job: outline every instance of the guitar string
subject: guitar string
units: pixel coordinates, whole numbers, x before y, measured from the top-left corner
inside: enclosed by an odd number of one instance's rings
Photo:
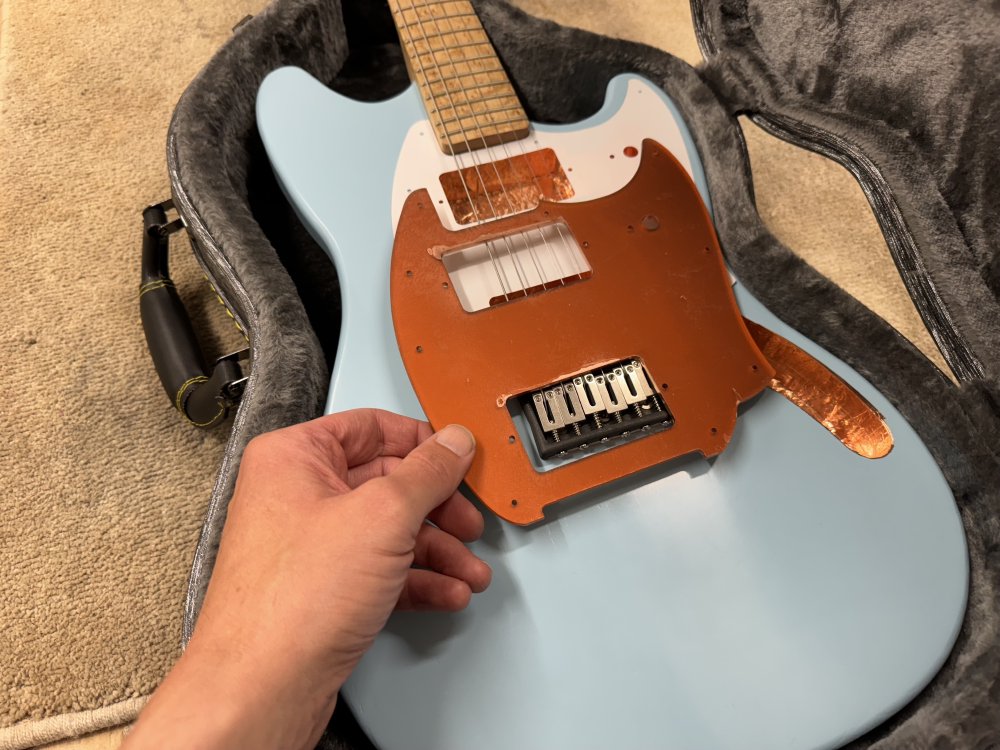
[[[451,48],[447,43],[435,49],[430,40],[432,36],[443,41],[448,33],[459,39],[458,34],[466,32],[472,33],[476,31],[483,32],[481,24],[456,29],[452,27],[451,15],[434,15],[433,6],[425,2],[421,7],[430,11],[427,19],[435,26],[435,33],[429,36],[424,26],[424,19],[420,16],[416,3],[412,2],[409,8],[405,9],[413,11],[416,24],[420,29],[423,40],[429,50],[445,50]],[[472,118],[479,132],[479,136],[485,145],[485,130],[480,122],[467,89],[462,82],[463,77],[470,75],[478,75],[476,71],[456,75],[446,79],[440,66],[434,58],[439,81],[455,78],[459,83],[459,88],[465,99],[466,104],[473,113]],[[482,178],[481,166],[472,147],[461,121],[470,118],[461,116],[447,85],[443,84],[450,105],[456,116],[453,121],[457,121],[467,148],[474,163],[474,168],[481,184],[485,190],[486,185]],[[572,262],[574,274],[578,277],[583,278],[577,252],[573,248],[573,244],[564,235],[561,223],[555,221],[555,228],[561,242]],[[550,282],[546,278],[543,268],[532,244],[528,242],[526,232],[518,233],[531,259],[541,286],[544,290]],[[541,227],[534,227],[556,265],[557,273],[556,278],[560,284],[565,285],[567,276],[563,270],[558,254],[552,246]],[[527,280],[528,274],[511,248],[509,238],[504,238],[508,253],[522,286],[522,294],[526,295],[529,287]],[[538,177],[530,167],[522,138],[518,142],[520,147],[522,164],[526,167],[537,192],[538,201],[534,204],[537,206],[544,194]],[[515,207],[495,161],[490,161],[487,166],[492,167],[511,214],[516,212]],[[408,33],[413,24],[407,22],[402,7],[399,11],[403,21],[399,26],[409,37],[411,47],[416,53],[416,46],[413,35]],[[485,220],[481,219],[473,202],[463,174],[459,172],[462,183],[477,223],[482,224]],[[505,141],[499,140],[507,162],[512,172],[516,173],[520,171],[515,167],[513,158]],[[485,194],[493,216],[486,219],[500,217],[487,189]],[[474,47],[485,46],[490,48],[493,54],[485,57],[494,57],[495,53],[489,40],[462,46]],[[460,156],[454,153],[454,147],[449,143],[452,155],[464,170]],[[421,72],[427,80],[423,64],[418,55],[416,60]],[[442,30],[439,20],[448,20],[449,31]],[[515,94],[510,93],[496,96],[491,98],[516,98]],[[464,58],[456,63],[446,63],[457,68],[459,63],[469,63],[469,58]],[[502,280],[497,274],[505,299],[509,299]],[[495,266],[499,263],[490,251],[491,260]],[[496,127],[497,123],[487,118],[487,124]],[[487,86],[505,86],[504,82]],[[506,271],[500,262],[501,269],[506,277]],[[444,122],[439,110],[439,122]],[[435,100],[440,98],[431,94]],[[491,250],[487,243],[487,251]],[[505,84],[509,87],[509,81]]]
[[[473,114],[469,117],[461,117],[452,97],[452,92],[445,87],[446,94],[451,108],[455,114],[473,160],[478,164],[478,156],[471,148],[468,138],[461,120],[472,119],[479,133],[479,139],[486,145],[486,134],[472,103],[472,98],[462,82],[463,77],[469,75],[476,75],[481,71],[472,71],[471,73],[459,74],[457,78],[459,91],[465,99],[466,105]],[[518,232],[519,236],[532,261],[540,284],[544,287],[545,281],[545,275],[532,246],[529,242],[525,232]],[[489,161],[486,166],[492,168],[503,196],[511,213],[516,213],[515,207],[495,161]],[[528,275],[517,256],[512,254],[511,259],[516,265],[515,269],[523,283],[523,294],[526,296],[531,285],[527,281]],[[457,36],[459,30],[451,30],[444,32],[438,22],[438,18],[431,9],[427,20],[433,23],[435,31],[433,35],[443,40],[448,33]],[[493,214],[492,218],[501,218],[489,194],[489,190],[485,190],[487,201]],[[424,38],[424,42],[430,47],[430,37],[421,21],[418,25]],[[493,53],[492,46],[487,42],[477,42],[474,46],[489,46]],[[452,64],[458,67],[458,63],[467,63],[467,58]],[[485,188],[485,184],[480,174],[480,183]],[[495,52],[488,57],[496,60]],[[425,3],[423,7],[429,9],[433,7]],[[509,235],[506,239],[509,250]],[[502,84],[494,84],[494,86],[502,86]],[[546,241],[543,233],[542,240]],[[495,123],[486,123],[490,125]]]
[[[419,29],[427,50],[437,70],[438,78],[446,95],[461,134],[475,166],[476,173],[494,218],[499,218],[488,187],[482,177],[477,156],[472,149],[464,124],[464,118],[456,105],[449,86],[444,82],[444,75],[416,4],[416,0],[411,0],[411,6]],[[467,72],[455,76],[466,106],[472,115],[472,120],[479,134],[483,149],[488,149],[486,131],[480,122],[478,110],[463,82],[463,78],[471,75],[475,81],[476,75],[484,71],[474,71],[469,63],[484,56],[480,55],[470,60],[464,53],[459,63],[464,63]],[[494,128],[500,145],[513,175],[517,173],[511,153],[498,126],[511,122],[516,122],[518,118],[509,117],[503,122],[498,124],[492,115],[497,113],[493,110],[486,113],[486,124]],[[538,176],[528,160],[523,139],[519,139],[522,163],[529,173],[537,191],[536,207],[541,204],[544,194]],[[528,241],[526,232],[518,233],[534,264],[540,286],[543,290],[547,288],[547,281],[533,247]],[[565,287],[566,279],[558,254],[551,246],[541,226],[536,226],[538,233],[551,256],[555,261],[559,283]],[[517,213],[495,159],[491,159],[488,164],[493,170],[510,213]],[[571,259],[577,276],[583,278],[577,255],[573,247],[564,236],[560,222],[554,222],[559,236]],[[440,50],[450,50],[438,17],[425,1],[424,8],[430,10],[428,14],[435,31],[435,35],[442,43]],[[454,152],[449,133],[437,101],[438,97],[431,92],[431,96],[446,140],[454,158],[459,162],[460,170],[463,167],[461,159]],[[511,252],[510,244],[505,235],[508,253],[515,265],[515,269],[522,283],[523,294],[527,297],[529,288],[527,277],[516,258]],[[474,29],[455,30],[447,12],[443,18],[448,24],[448,31],[457,43],[461,42],[460,33],[474,34]],[[486,46],[495,57],[495,50],[487,36],[486,41],[460,45],[463,49]],[[500,72],[504,74],[505,81],[498,84],[501,89],[505,88],[510,92],[507,96],[517,101],[520,109],[520,103],[513,91],[501,65]],[[417,62],[423,73],[423,64],[413,39],[413,35],[409,34],[411,47],[415,54]],[[478,222],[482,224],[474,205],[470,199],[470,205]],[[405,14],[401,13],[404,23],[400,30],[409,29],[405,22]],[[485,32],[480,23],[478,30],[485,38]],[[450,62],[456,70],[460,68],[458,63]],[[459,174],[464,183],[464,177],[461,170]],[[428,91],[432,87],[428,81]],[[470,190],[465,186],[467,195]],[[522,108],[521,117],[525,116]]]
[[[448,99],[448,105],[453,111],[465,144],[471,158],[476,166],[476,172],[493,216],[486,219],[500,218],[499,212],[494,204],[486,184],[482,177],[481,166],[476,151],[472,149],[468,135],[462,121],[470,118],[461,116],[451,90],[446,84],[442,84]],[[445,50],[450,48],[445,39],[432,6],[425,2],[421,7],[430,10],[427,19],[421,18],[416,9],[415,0],[411,5],[417,18],[417,23],[424,41],[428,50],[435,49],[431,43],[431,36],[440,39],[444,44],[438,50]],[[466,104],[472,113],[472,118],[479,132],[479,137],[483,142],[485,147],[486,139],[485,132],[480,123],[470,96],[462,83],[462,78],[470,74],[466,72],[449,77],[457,80],[459,88],[465,99]],[[512,252],[512,248],[509,236],[505,236],[504,240],[512,263],[522,285],[523,294],[526,295],[529,287],[528,275],[516,254]],[[485,166],[492,167],[504,197],[512,213],[514,213],[514,207],[502,178],[495,163],[491,161]],[[523,233],[519,233],[523,244],[531,256],[540,280],[545,281],[531,247]],[[424,25],[424,20],[432,22],[436,31],[434,35],[428,35]],[[455,62],[445,63],[457,68],[464,63],[468,68],[469,58],[464,58]],[[435,55],[431,55],[438,73],[439,79],[444,79],[443,73]],[[495,54],[486,56],[491,59],[496,59]],[[439,122],[443,125],[444,121],[443,117],[439,117]],[[481,42],[471,46],[482,46]],[[477,221],[481,224],[485,222],[482,220]],[[450,134],[445,130],[446,137]],[[461,165],[461,160],[455,156]],[[477,73],[472,71],[472,76]]]
[[[537,174],[531,167],[527,157],[527,152],[525,146],[525,139],[518,139],[517,144],[520,151],[520,157],[537,190],[537,200],[535,207],[539,205],[544,197],[544,192]],[[577,254],[574,250],[573,245],[565,236],[563,232],[561,222],[554,222],[560,240],[568,256],[572,259],[574,270],[579,279],[583,278]],[[550,246],[541,229],[537,228],[546,247],[555,261],[557,270],[559,283],[564,286],[567,278],[564,274],[558,254]],[[504,152],[505,158],[512,171],[515,171],[514,163],[506,141],[501,140],[500,144]],[[476,15],[477,27],[485,33],[480,21]],[[491,42],[487,41],[492,51],[496,54]],[[544,289],[546,282],[540,277]],[[469,94],[463,89],[467,99]],[[511,94],[515,99],[517,94]],[[452,23],[449,19],[449,28]]]
[[[566,249],[567,254],[572,260],[577,277],[582,280],[583,275],[576,252],[572,243],[564,236],[561,222],[553,222],[562,244]],[[532,177],[538,192],[539,205],[544,196],[540,181],[532,169],[528,165],[528,172]],[[567,278],[564,274],[557,254],[554,254],[560,283],[564,286]],[[523,139],[517,142],[522,160],[527,163],[527,154]],[[505,143],[503,143],[504,151],[508,162],[512,163],[510,154]]]
[[[561,242],[567,254],[573,260],[573,270],[578,278],[583,279],[582,272],[577,255],[573,248],[573,244],[565,236],[560,222],[555,222],[555,226]],[[538,202],[534,205],[537,206],[545,195],[537,175],[531,167],[528,161],[524,143],[524,139],[518,139],[518,145],[521,152],[520,157],[535,185],[538,195]],[[563,270],[559,255],[549,243],[541,227],[537,227],[536,229],[550,255],[555,262],[558,280],[561,285],[565,285],[566,275]],[[514,208],[494,161],[489,163],[494,169],[510,210],[514,213]],[[538,261],[533,251],[528,244],[525,237],[525,244],[529,251],[536,266],[542,288],[544,289],[547,283],[544,276],[538,267]],[[504,152],[506,160],[512,171],[516,172],[513,159],[505,141],[501,140],[500,144]],[[430,18],[438,32],[436,36],[443,40],[444,36],[438,23],[438,17],[431,14]],[[471,99],[459,76],[458,80],[460,89],[471,109]],[[449,32],[457,37],[458,33],[469,29],[456,30],[452,29],[452,22],[448,20]],[[474,120],[483,137],[483,130],[478,121],[478,116],[474,115]],[[489,46],[494,55],[496,54],[491,42],[487,41],[480,44]],[[478,30],[485,32],[479,21]],[[440,18],[446,20],[450,17],[446,15]],[[516,94],[509,94],[516,99]],[[428,48],[430,45],[429,39],[427,40]],[[488,121],[488,124],[494,125],[496,124]],[[425,4],[425,7],[431,7]]]
[[[427,78],[424,67],[416,48],[413,36],[409,31],[410,24],[406,21],[405,10],[399,1],[395,5],[400,19],[398,25],[401,36],[405,34],[408,38],[411,49],[420,74],[426,82]],[[509,301],[510,297],[508,293],[509,279],[507,279],[506,272],[496,259],[495,250],[495,244],[487,240],[484,244],[488,253],[505,301]],[[477,224],[483,223],[479,218],[477,209],[464,175],[464,168],[460,159],[449,142],[450,154],[459,164],[459,178]],[[415,15],[419,23],[419,15],[414,8]],[[428,91],[431,86],[428,82]],[[436,98],[432,95],[436,104]]]
[[[475,31],[482,31],[485,37],[485,32],[481,25],[454,30],[450,16],[435,16],[431,14],[430,19],[433,23],[436,31],[435,36],[444,41],[445,34],[451,34],[457,41],[459,33],[471,33]],[[518,233],[535,267],[541,289],[545,289],[548,283],[541,263],[535,251],[533,244],[528,241],[527,232]],[[502,192],[511,214],[518,213],[516,209],[497,166],[496,159],[489,162],[493,169]],[[534,227],[549,253],[555,258],[559,281],[565,284],[557,254],[551,246],[541,226]],[[522,160],[535,183],[539,200],[532,208],[537,207],[543,194],[541,186],[536,175],[528,162],[527,155],[522,146]],[[475,113],[475,109],[469,91],[464,85],[460,76],[458,82],[460,91],[464,97],[468,108]],[[500,144],[503,149],[507,163],[513,173],[518,173],[505,142],[501,137]],[[480,124],[478,115],[473,114],[473,119],[485,145],[485,136],[483,128]],[[483,42],[478,42],[473,46],[486,46],[490,48],[492,58],[496,58],[496,53],[491,43],[488,39]],[[495,98],[513,98],[517,100],[516,94],[511,91]],[[449,31],[442,31],[439,20],[448,20]],[[497,123],[493,122],[487,116],[487,124],[496,127]],[[449,48],[446,41],[443,48]],[[509,80],[506,85],[509,89]],[[504,86],[503,82],[497,85]]]
[[[486,219],[499,217],[482,175],[479,161],[460,119],[459,124],[459,131],[473,163],[473,168],[493,216]],[[505,235],[503,239],[509,257],[520,282],[525,294],[528,286],[522,267],[513,252],[509,237]],[[415,0],[411,0],[408,10],[413,12],[424,43],[429,51],[432,45],[429,40]],[[410,45],[414,52],[414,56],[420,69],[421,74],[430,86],[430,82],[426,75],[425,69],[412,34],[407,34],[410,38]],[[460,154],[455,153],[455,149],[447,139],[447,133],[445,133],[451,155],[458,163],[460,171],[460,179],[464,180],[462,172],[465,168]],[[443,88],[448,101],[448,106],[459,116],[458,110],[448,86],[443,84]],[[431,57],[433,65],[440,80],[444,78],[443,72],[437,58],[433,53],[427,52]],[[479,225],[485,223],[479,216],[475,203],[470,201],[474,217]],[[438,108],[437,114],[439,120],[444,120]],[[406,22],[405,14],[400,8],[404,23]],[[438,97],[432,94],[436,106]],[[505,299],[509,300],[509,296],[505,292]],[[501,262],[501,270],[506,275]],[[425,4],[421,7],[428,8],[429,6]]]

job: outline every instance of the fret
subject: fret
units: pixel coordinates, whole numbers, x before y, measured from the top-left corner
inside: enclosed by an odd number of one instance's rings
[[[406,0],[409,4],[402,10],[423,10],[428,11],[431,17],[438,13],[445,15],[459,13],[475,12],[471,3],[467,0],[431,0],[428,2],[417,2],[414,0]]]
[[[493,114],[505,111],[502,109],[498,110],[492,110],[476,114],[460,115],[446,119],[438,118],[438,123],[442,125],[449,125],[453,123],[471,119],[478,121],[484,116],[488,117]],[[508,111],[515,111],[514,117],[499,121],[487,119],[485,125],[489,126],[496,125],[505,125],[520,122],[524,119],[523,113],[513,110]]]
[[[405,15],[404,22],[397,21],[397,28],[401,30],[408,29],[412,26],[421,25],[426,21],[450,20],[457,18],[466,18],[471,17],[477,19],[477,23],[468,30],[478,30],[483,28],[478,23],[478,17],[476,13],[473,12],[469,13],[460,13],[448,15],[425,17],[421,18],[418,13],[416,21],[410,22],[405,22]],[[413,8],[400,9],[399,14],[402,15],[406,11],[416,10]]]
[[[449,35],[456,36],[464,34],[482,36],[488,40],[484,30],[481,26],[476,26],[470,25],[459,28],[455,28],[449,23],[448,28],[442,28],[436,23],[434,23],[434,29],[429,32],[426,28],[417,32],[416,40],[421,41],[428,39],[443,39]],[[489,43],[488,41],[483,43]]]
[[[489,39],[481,29],[477,31],[469,29],[452,31],[436,32],[405,40],[404,44],[412,48],[406,52],[418,54],[437,54],[445,56],[453,54],[458,54],[460,50],[476,47],[487,47],[496,54]],[[445,37],[450,35],[456,37],[455,41],[448,41]],[[434,45],[433,41],[441,41],[440,45]],[[475,36],[481,36],[481,39],[469,39]]]
[[[464,58],[452,61],[451,60],[443,61],[444,62],[435,60],[432,64],[436,66],[446,65],[449,66],[456,66],[465,63],[474,62],[484,60],[495,60],[496,58],[494,54],[490,54],[469,58]],[[418,56],[422,56],[429,53],[418,53]]]
[[[517,107],[522,106],[515,93],[507,86],[507,90],[497,94],[491,94],[488,96],[476,95],[475,99],[467,98],[464,104],[494,101],[498,99],[510,99],[517,103]],[[430,115],[441,109],[448,109],[451,105],[446,103],[441,107],[438,106],[438,100],[446,94],[439,94],[435,95],[433,93],[428,96],[424,96],[425,108]],[[464,94],[468,94],[476,90],[483,90],[487,89],[505,87],[506,83],[484,83],[477,86],[469,86],[461,92]]]
[[[426,85],[443,84],[448,81],[456,80],[465,77],[488,74],[499,75],[503,75],[503,80],[495,83],[492,85],[510,85],[506,77],[506,73],[503,68],[492,68],[488,69],[475,71],[469,71],[433,79],[425,78]]]
[[[515,94],[511,91],[486,97],[476,96],[476,103],[487,102],[502,99],[511,99],[518,103],[516,108],[520,110],[520,105]],[[424,100],[432,104],[436,104],[436,97],[432,96],[424,96]],[[436,107],[427,111],[429,115],[438,111]],[[500,84],[487,84],[483,87],[487,87]],[[468,104],[462,103],[457,106],[469,106]]]
[[[453,51],[471,47],[487,46],[493,48],[488,38],[483,33],[483,39],[477,41],[473,41],[461,43],[444,41],[443,45],[437,46],[430,46],[431,41],[437,39],[443,40],[443,35],[434,34],[426,38],[408,39],[405,43],[411,47],[415,48],[419,45],[425,46],[425,49],[415,51],[420,54],[434,53],[447,55]]]
[[[496,109],[487,111],[460,113],[456,112],[454,116],[445,117],[443,112],[435,113],[432,119],[434,125],[443,127],[449,134],[453,134],[453,128],[447,127],[457,123],[461,127],[470,122],[476,128],[500,127],[524,122],[523,113],[509,109]],[[504,113],[508,113],[507,117],[500,118]]]
[[[410,54],[423,55],[447,53],[454,50],[476,47],[487,46],[492,50],[492,47],[488,40],[464,44],[455,44],[421,50],[416,50],[416,43],[411,41],[407,43],[414,49]],[[496,58],[495,52],[483,57]]]
[[[523,124],[527,125],[527,120],[523,114],[516,117],[509,117],[505,120],[498,122],[490,122],[486,123],[486,129],[493,128],[497,128],[504,125],[518,125]],[[460,135],[467,135],[468,131],[463,128],[459,128],[456,130],[445,130],[445,135],[452,137]],[[478,133],[473,134],[482,139],[484,128],[477,126]],[[461,119],[465,120],[474,119],[476,115],[470,115]],[[450,120],[447,122],[459,122],[456,120]]]
[[[424,96],[424,100],[431,103],[436,108],[451,108],[456,98],[461,96],[460,106],[479,106],[485,102],[507,97],[518,103],[518,108],[520,108],[519,100],[507,81],[490,81],[480,84],[472,84],[450,89],[445,86],[445,90],[439,93],[432,92],[427,86],[428,94]],[[497,93],[486,95],[473,92],[489,90],[487,89],[502,89]]]

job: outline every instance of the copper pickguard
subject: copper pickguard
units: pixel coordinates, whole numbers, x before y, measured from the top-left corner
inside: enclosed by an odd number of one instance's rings
[[[847,448],[860,456],[871,459],[883,458],[893,449],[894,441],[891,431],[881,415],[864,397],[822,363],[783,337],[749,320],[744,320],[749,332],[777,372],[770,387],[808,414],[840,441]]]
[[[724,449],[732,435],[738,405],[767,387],[775,373],[746,330],[736,303],[711,222],[692,181],[677,160],[655,141],[643,142],[641,164],[630,184],[614,194],[584,203],[543,202],[532,211],[454,232],[442,227],[426,189],[412,193],[404,205],[398,225],[391,266],[391,304],[397,340],[411,383],[428,418],[435,427],[461,422],[475,433],[479,449],[465,482],[499,516],[522,525],[542,519],[544,506],[691,452],[713,457]],[[629,355],[642,358],[676,421],[673,427],[546,472],[536,472],[521,445],[505,402],[509,396],[537,389],[576,373]],[[561,218],[571,228],[593,268],[591,278],[472,313],[465,313],[449,284],[443,263],[428,250],[439,246],[460,247]]]

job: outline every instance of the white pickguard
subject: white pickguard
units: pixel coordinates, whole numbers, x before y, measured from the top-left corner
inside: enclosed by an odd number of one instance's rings
[[[575,193],[566,202],[582,202],[605,196],[624,187],[636,173],[639,163],[638,150],[645,138],[652,138],[676,155],[689,174],[694,178],[687,146],[675,119],[665,115],[664,101],[641,79],[631,78],[624,87],[624,100],[613,103],[615,114],[583,131],[567,127],[534,128],[528,137],[522,140],[456,156],[445,154],[439,147],[429,123],[425,121],[414,123],[407,132],[397,164],[392,191],[392,213],[394,234],[404,202],[411,191],[426,187],[443,226],[455,232],[465,227],[454,218],[440,180],[427,178],[457,170],[473,168],[489,176],[491,162],[501,163],[533,151],[550,148],[556,153]],[[514,240],[505,247],[501,243],[492,267],[467,268],[452,272],[452,283],[464,302],[470,297],[487,300],[503,291],[505,283],[511,288],[529,287],[528,277],[540,283],[530,260],[515,260],[520,243]],[[580,271],[585,264],[576,261],[567,237],[557,236],[539,249],[537,261],[548,267]],[[504,280],[498,290],[492,281],[501,276]],[[552,273],[543,281],[549,281],[562,274]],[[635,149],[633,157],[626,154],[627,147]],[[504,249],[516,251],[512,257]]]
[[[639,78],[628,79],[624,100],[613,116],[585,130],[554,126],[536,126],[529,137],[520,141],[453,157],[442,152],[427,121],[414,123],[407,132],[398,160],[392,191],[392,212],[394,233],[403,204],[411,190],[427,188],[443,225],[452,231],[464,228],[452,217],[441,182],[434,177],[460,168],[503,161],[510,157],[545,148],[554,149],[575,191],[569,202],[587,201],[613,193],[625,186],[635,174],[640,159],[624,155],[624,147],[632,146],[638,149],[645,138],[652,138],[671,151],[694,179],[687,147],[675,119],[664,116],[665,104],[650,87]]]

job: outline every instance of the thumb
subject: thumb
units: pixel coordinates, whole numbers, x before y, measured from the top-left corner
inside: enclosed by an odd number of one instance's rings
[[[416,523],[422,523],[425,517],[439,505],[453,495],[470,467],[475,451],[475,440],[471,432],[463,426],[452,424],[435,433],[409,453],[384,480],[393,488],[392,494],[404,500],[405,513]]]

